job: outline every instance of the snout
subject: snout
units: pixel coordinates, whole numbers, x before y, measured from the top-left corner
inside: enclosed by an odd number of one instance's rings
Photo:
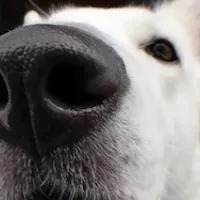
[[[65,26],[43,25],[36,25],[19,28],[5,35],[0,38],[0,139],[4,141],[8,144],[22,149],[28,154],[32,156],[41,156],[46,153],[50,152],[57,147],[63,145],[71,146],[101,128],[103,124],[108,122],[119,108],[120,100],[127,88],[128,84],[128,80],[123,62],[119,55],[107,44],[93,35],[76,28]]]

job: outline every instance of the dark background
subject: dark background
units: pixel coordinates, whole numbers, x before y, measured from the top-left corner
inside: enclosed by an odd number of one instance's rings
[[[0,34],[2,34],[22,24],[23,17],[26,12],[30,9],[30,6],[27,0],[0,0]],[[147,4],[147,5],[151,3],[156,0],[32,0],[43,9],[47,11],[49,7],[53,5],[53,4],[58,6],[63,4],[64,3],[72,3],[76,5],[86,6],[105,7],[116,7],[123,6],[131,4]]]

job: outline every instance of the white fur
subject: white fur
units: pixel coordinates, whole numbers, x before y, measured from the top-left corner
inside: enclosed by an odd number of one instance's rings
[[[83,8],[66,7],[51,12],[47,18],[43,18],[33,11],[27,14],[24,21],[24,25],[39,24],[57,24],[77,26],[95,35],[114,47],[114,48],[123,59],[126,65],[127,72],[131,81],[131,87],[128,94],[124,98],[122,103],[120,112],[115,116],[104,130],[110,133],[118,133],[117,138],[119,142],[118,146],[116,147],[121,155],[136,155],[137,160],[131,160],[129,164],[121,167],[122,183],[122,190],[126,196],[130,197],[134,194],[137,200],[200,200],[200,186],[200,151],[196,152],[200,122],[199,118],[200,54],[200,34],[198,34],[198,28],[200,31],[200,25],[198,19],[200,12],[200,2],[197,0],[178,0],[173,3],[169,3],[159,6],[153,11],[143,8],[127,7],[129,8],[107,9]],[[172,64],[161,62],[150,56],[143,50],[142,45],[151,41],[152,37],[164,37],[169,39],[175,47],[180,57],[180,64]],[[138,137],[141,142],[138,146],[134,143],[133,137]],[[137,167],[132,163],[137,162]]]

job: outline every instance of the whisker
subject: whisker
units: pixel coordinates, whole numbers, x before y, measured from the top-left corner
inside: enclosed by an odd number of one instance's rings
[[[34,9],[40,14],[46,17],[48,17],[47,11],[46,13],[41,7],[40,9],[40,6],[36,4],[33,0],[27,0],[30,6]]]

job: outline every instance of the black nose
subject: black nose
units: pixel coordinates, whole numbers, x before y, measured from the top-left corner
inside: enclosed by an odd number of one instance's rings
[[[72,145],[83,137],[93,133],[94,130],[100,129],[103,123],[106,123],[117,109],[122,95],[127,88],[128,82],[123,61],[112,48],[99,39],[79,29],[65,26],[41,25],[36,25],[19,28],[5,35],[0,38],[0,138],[6,142],[21,148],[32,155],[36,152],[42,155],[61,145]]]

